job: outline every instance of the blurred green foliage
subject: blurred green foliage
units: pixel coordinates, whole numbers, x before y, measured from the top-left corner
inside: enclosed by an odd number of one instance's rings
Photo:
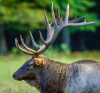
[[[62,51],[66,51],[68,48],[67,44],[63,43],[60,44],[60,48]]]
[[[100,25],[100,20],[98,19],[98,15],[96,13],[93,8],[94,8],[94,5],[95,7],[97,2],[96,1],[88,0],[68,0],[70,7],[70,16],[72,19],[73,15],[77,15],[78,17],[83,16],[87,17],[86,18],[87,23],[88,22],[92,22],[90,21],[95,22],[97,23],[92,25],[93,26],[90,25],[86,26],[78,27],[75,29],[71,28],[71,31],[77,31],[75,30],[84,31],[96,31],[96,27]]]
[[[69,15],[71,20],[74,16],[75,15],[77,15],[77,17],[86,16],[86,18],[88,22],[93,21],[97,22],[95,23],[97,24],[86,26],[85,26],[78,28],[77,27],[73,29],[74,28],[70,28],[70,32],[75,32],[76,30],[85,31],[83,30],[90,31],[95,31],[97,26],[99,25],[99,21],[98,16],[93,9],[93,8],[96,4],[96,2],[89,0],[61,0],[63,1],[57,0],[0,0],[0,24],[6,24],[8,28],[9,27],[15,29],[17,29],[19,31],[28,31],[34,29],[46,29],[46,25],[44,17],[44,9],[46,9],[48,18],[51,22],[52,21],[51,12],[51,4],[53,1],[54,5],[54,9],[56,12],[56,8],[59,7],[61,15],[62,16],[66,15],[65,14],[66,7],[69,2],[70,8],[70,13]]]

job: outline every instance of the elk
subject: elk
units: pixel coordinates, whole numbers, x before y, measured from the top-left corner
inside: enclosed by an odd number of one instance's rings
[[[64,22],[62,18],[60,18],[59,10],[57,7],[57,19],[55,19],[55,16],[53,8],[53,2],[51,8],[53,20],[54,25],[52,26],[51,22],[50,24],[49,22],[46,15],[46,11],[44,9],[45,14],[45,18],[47,26],[47,37],[45,41],[40,31],[40,39],[41,39],[43,43],[44,44],[40,46],[35,43],[37,42],[35,42],[31,32],[30,33],[31,39],[33,44],[38,50],[36,51],[26,46],[23,39],[21,35],[20,36],[21,42],[23,47],[20,46],[16,37],[15,39],[15,43],[17,48],[21,51],[28,55],[32,56],[32,58],[24,63],[22,67],[21,67],[13,74],[13,78],[16,80],[20,81],[23,80],[27,82],[30,85],[37,88],[40,92],[41,93],[100,93],[100,63],[96,61],[90,60],[81,60],[76,62],[70,63],[72,64],[58,62],[51,60],[48,58],[40,54],[47,50],[52,43],[54,42],[58,35],[64,28],[80,26],[87,25],[95,23],[96,22],[87,22],[75,23],[83,19],[84,17],[77,18],[76,16],[72,21],[68,21],[69,13],[69,5],[67,5],[66,11],[66,15],[64,20]]]

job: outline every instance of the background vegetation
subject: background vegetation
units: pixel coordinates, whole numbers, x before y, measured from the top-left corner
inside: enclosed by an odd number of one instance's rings
[[[100,2],[99,0],[77,0],[61,0],[63,1],[57,0],[18,0],[0,0],[0,54],[3,54],[8,52],[11,51],[14,46],[15,46],[14,41],[15,37],[19,37],[19,34],[22,34],[25,40],[26,45],[30,46],[31,45],[29,31],[31,30],[34,35],[35,40],[38,41],[39,41],[39,33],[38,35],[39,30],[42,30],[43,35],[44,33],[44,39],[46,36],[46,23],[44,17],[44,9],[46,9],[48,18],[50,22],[52,22],[51,11],[51,5],[52,1],[54,3],[54,7],[55,13],[56,15],[56,11],[57,7],[59,7],[61,16],[64,16],[67,4],[69,3],[70,7],[69,20],[73,18],[74,18],[75,14],[78,17],[85,16],[88,23],[89,22],[94,21],[97,23],[95,24],[89,25],[87,26],[77,27],[65,29],[60,35],[61,38],[56,40],[55,44],[65,43],[65,44],[69,49],[74,50],[81,50],[90,49],[89,45],[90,44],[91,44],[92,40],[88,39],[90,38],[88,35],[87,40],[86,40],[85,39],[86,33],[90,31],[91,32],[87,34],[90,35],[96,33],[95,35],[99,35],[100,37],[100,31],[97,31],[97,29],[99,30],[100,21],[99,16],[100,15],[98,11]],[[78,49],[74,48],[72,48],[76,45],[79,46]],[[77,41],[77,38],[73,39],[74,35],[75,36],[79,37]],[[100,49],[100,48],[96,48],[95,46],[91,49]],[[90,43],[88,44],[86,44],[86,41],[87,41]],[[96,44],[100,45],[97,41]],[[79,33],[79,35],[77,34],[74,33]],[[96,36],[94,39],[96,38],[97,40]],[[86,19],[82,20],[83,21]],[[79,40],[81,41],[78,41]],[[78,45],[77,44],[78,42]]]
[[[39,35],[39,31],[40,29],[43,34],[44,38],[46,38],[46,23],[44,17],[44,9],[46,9],[47,15],[50,23],[51,21],[52,23],[51,11],[51,7],[52,1],[54,4],[54,8],[55,14],[56,16],[56,10],[58,6],[60,11],[61,16],[64,16],[65,14],[66,7],[68,3],[70,7],[69,20],[73,19],[75,15],[78,17],[85,16],[87,21],[87,22],[91,22],[95,21],[96,23],[91,25],[79,27],[69,28],[62,31],[54,43],[48,50],[43,53],[45,55],[50,59],[62,62],[69,63],[84,59],[88,59],[100,61],[100,30],[100,14],[99,10],[100,6],[100,1],[98,0],[0,0],[0,70],[0,93],[39,93],[35,88],[31,87],[23,81],[20,82],[13,80],[12,76],[15,71],[26,61],[31,58],[30,56],[26,55],[25,55],[16,48],[14,42],[16,36],[19,40],[19,35],[21,34],[25,40],[26,45],[34,49],[31,43],[29,32],[31,30],[36,42],[40,45],[42,45],[42,43],[40,40]],[[83,21],[86,19],[82,20]],[[20,39],[19,42],[20,44]]]
[[[0,60],[3,60],[1,61],[0,62],[0,67],[2,70],[0,72],[0,93],[40,93],[33,87],[32,87],[29,85],[24,81],[17,81],[12,78],[13,73],[27,60],[31,58],[30,56],[24,55],[13,55],[11,54],[7,56],[2,55],[1,57],[0,55]],[[89,52],[90,51],[79,52],[67,53],[69,54],[61,52],[60,53],[59,55],[56,51],[55,53],[55,50],[49,49],[51,50],[51,54],[49,51],[49,55],[46,54],[47,52],[43,55],[48,55],[46,56],[53,60],[60,61],[64,63],[69,63],[74,62],[78,60],[88,59],[93,60],[100,61],[100,52],[95,51]],[[53,55],[52,53],[53,51]]]

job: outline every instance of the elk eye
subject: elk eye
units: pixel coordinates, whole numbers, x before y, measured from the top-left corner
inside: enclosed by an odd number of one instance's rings
[[[32,62],[28,65],[30,66],[34,66],[34,63]]]

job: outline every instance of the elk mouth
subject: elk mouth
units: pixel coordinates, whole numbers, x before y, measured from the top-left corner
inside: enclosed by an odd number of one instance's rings
[[[29,78],[25,77],[22,77],[18,78],[14,78],[18,81],[25,80],[36,80],[36,78]]]
[[[36,78],[24,78],[21,80],[36,80]]]
[[[36,76],[30,75],[29,75],[25,77],[23,76],[22,80],[36,80]]]
[[[18,81],[25,80],[36,80],[36,78],[13,78]]]
[[[15,80],[19,81],[23,80],[23,78],[18,78]]]
[[[17,74],[16,76],[14,73],[13,78],[18,81],[25,80],[36,80],[36,77],[27,77],[21,76],[23,77],[17,77]]]

